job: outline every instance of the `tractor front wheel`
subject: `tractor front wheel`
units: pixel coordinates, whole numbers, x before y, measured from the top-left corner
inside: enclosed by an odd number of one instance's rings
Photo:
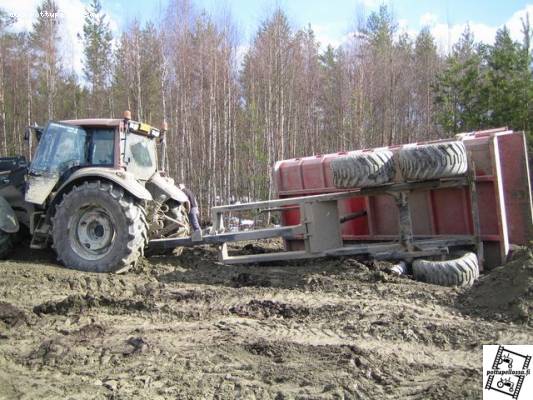
[[[141,255],[147,242],[147,229],[144,209],[124,193],[123,189],[107,182],[86,182],[81,186],[75,187],[63,197],[62,201],[57,207],[53,222],[52,234],[53,238],[53,246],[60,262],[69,268],[90,272],[122,272],[135,265]]]

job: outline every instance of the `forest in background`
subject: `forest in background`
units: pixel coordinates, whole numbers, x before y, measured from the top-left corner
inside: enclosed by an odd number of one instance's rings
[[[124,110],[131,110],[134,118],[159,126],[165,119],[170,127],[168,139],[169,172],[178,182],[184,182],[196,192],[204,210],[213,205],[236,200],[268,199],[274,194],[270,174],[274,161],[288,158],[446,137],[459,132],[503,126],[526,131],[532,145],[533,92],[532,33],[528,16],[523,21],[523,40],[514,42],[505,26],[499,30],[492,45],[477,42],[468,27],[447,55],[440,53],[428,28],[422,28],[415,38],[401,32],[390,9],[385,5],[358,22],[356,33],[338,48],[321,48],[311,26],[299,29],[292,27],[282,9],[277,9],[260,24],[244,55],[238,54],[240,40],[235,24],[231,19],[212,15],[196,7],[193,0],[171,0],[161,20],[141,24],[135,20],[115,39],[99,0],[92,0],[86,9],[85,23],[80,34],[84,46],[83,75],[79,76],[64,64],[59,52],[61,12],[54,0],[44,0],[35,11],[36,19],[30,32],[14,32],[10,27],[15,21],[0,8],[0,156],[29,153],[23,138],[25,127],[35,122],[88,117],[121,117]]]

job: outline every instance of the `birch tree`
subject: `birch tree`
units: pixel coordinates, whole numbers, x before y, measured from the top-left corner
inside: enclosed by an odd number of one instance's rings
[[[59,36],[60,11],[54,0],[45,0],[37,8],[37,17],[31,33],[32,47],[35,53],[35,65],[39,77],[37,89],[40,95],[40,98],[45,104],[44,110],[39,107],[39,112],[43,112],[47,119],[54,119],[55,115],[55,110],[54,103],[56,99],[57,88],[60,72],[60,61],[58,45],[60,37]]]

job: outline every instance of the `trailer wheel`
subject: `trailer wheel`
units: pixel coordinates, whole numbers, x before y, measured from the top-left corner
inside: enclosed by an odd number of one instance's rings
[[[378,150],[369,152],[354,152],[342,157],[332,160],[331,165],[334,185],[339,188],[357,188],[377,186],[388,183],[394,178],[395,172],[395,168],[392,151],[386,150]]]
[[[5,259],[9,254],[13,248],[13,234],[11,234],[4,232],[0,230],[0,259]]]
[[[57,207],[52,226],[53,245],[59,260],[66,267],[89,272],[122,272],[135,265],[143,252],[148,239],[145,213],[142,207],[125,194],[122,189],[110,183],[97,181],[95,182],[86,182],[82,185],[74,188],[64,196],[61,202]]]
[[[413,262],[413,272],[415,279],[429,283],[446,286],[457,286],[470,287],[479,276],[479,269],[478,260],[476,254],[468,251],[458,258],[442,261],[434,261],[418,259]]]
[[[466,151],[463,142],[455,141],[456,142],[436,143],[407,148],[404,148],[399,151],[399,165],[402,175],[405,180],[426,180],[457,176],[466,173],[468,166]]]

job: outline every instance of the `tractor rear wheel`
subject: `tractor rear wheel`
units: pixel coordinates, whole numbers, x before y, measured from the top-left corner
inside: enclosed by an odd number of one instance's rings
[[[60,262],[69,268],[90,272],[122,272],[135,265],[143,252],[148,240],[146,219],[144,209],[125,193],[123,189],[107,182],[86,182],[82,185],[74,188],[62,198],[61,203],[57,206],[52,228],[53,246]]]
[[[13,247],[13,234],[11,234],[4,232],[0,230],[0,259],[3,259],[7,257],[11,251]]]
[[[470,287],[479,276],[479,269],[478,260],[476,254],[471,252],[464,253],[458,258],[442,261],[434,261],[418,259],[413,262],[413,272],[415,279],[425,282],[445,286],[459,286]]]
[[[377,150],[366,152],[354,152],[342,157],[336,158],[332,160],[331,165],[334,185],[338,188],[360,188],[377,186],[389,183],[394,178],[395,172],[395,168],[392,151],[387,150]]]

